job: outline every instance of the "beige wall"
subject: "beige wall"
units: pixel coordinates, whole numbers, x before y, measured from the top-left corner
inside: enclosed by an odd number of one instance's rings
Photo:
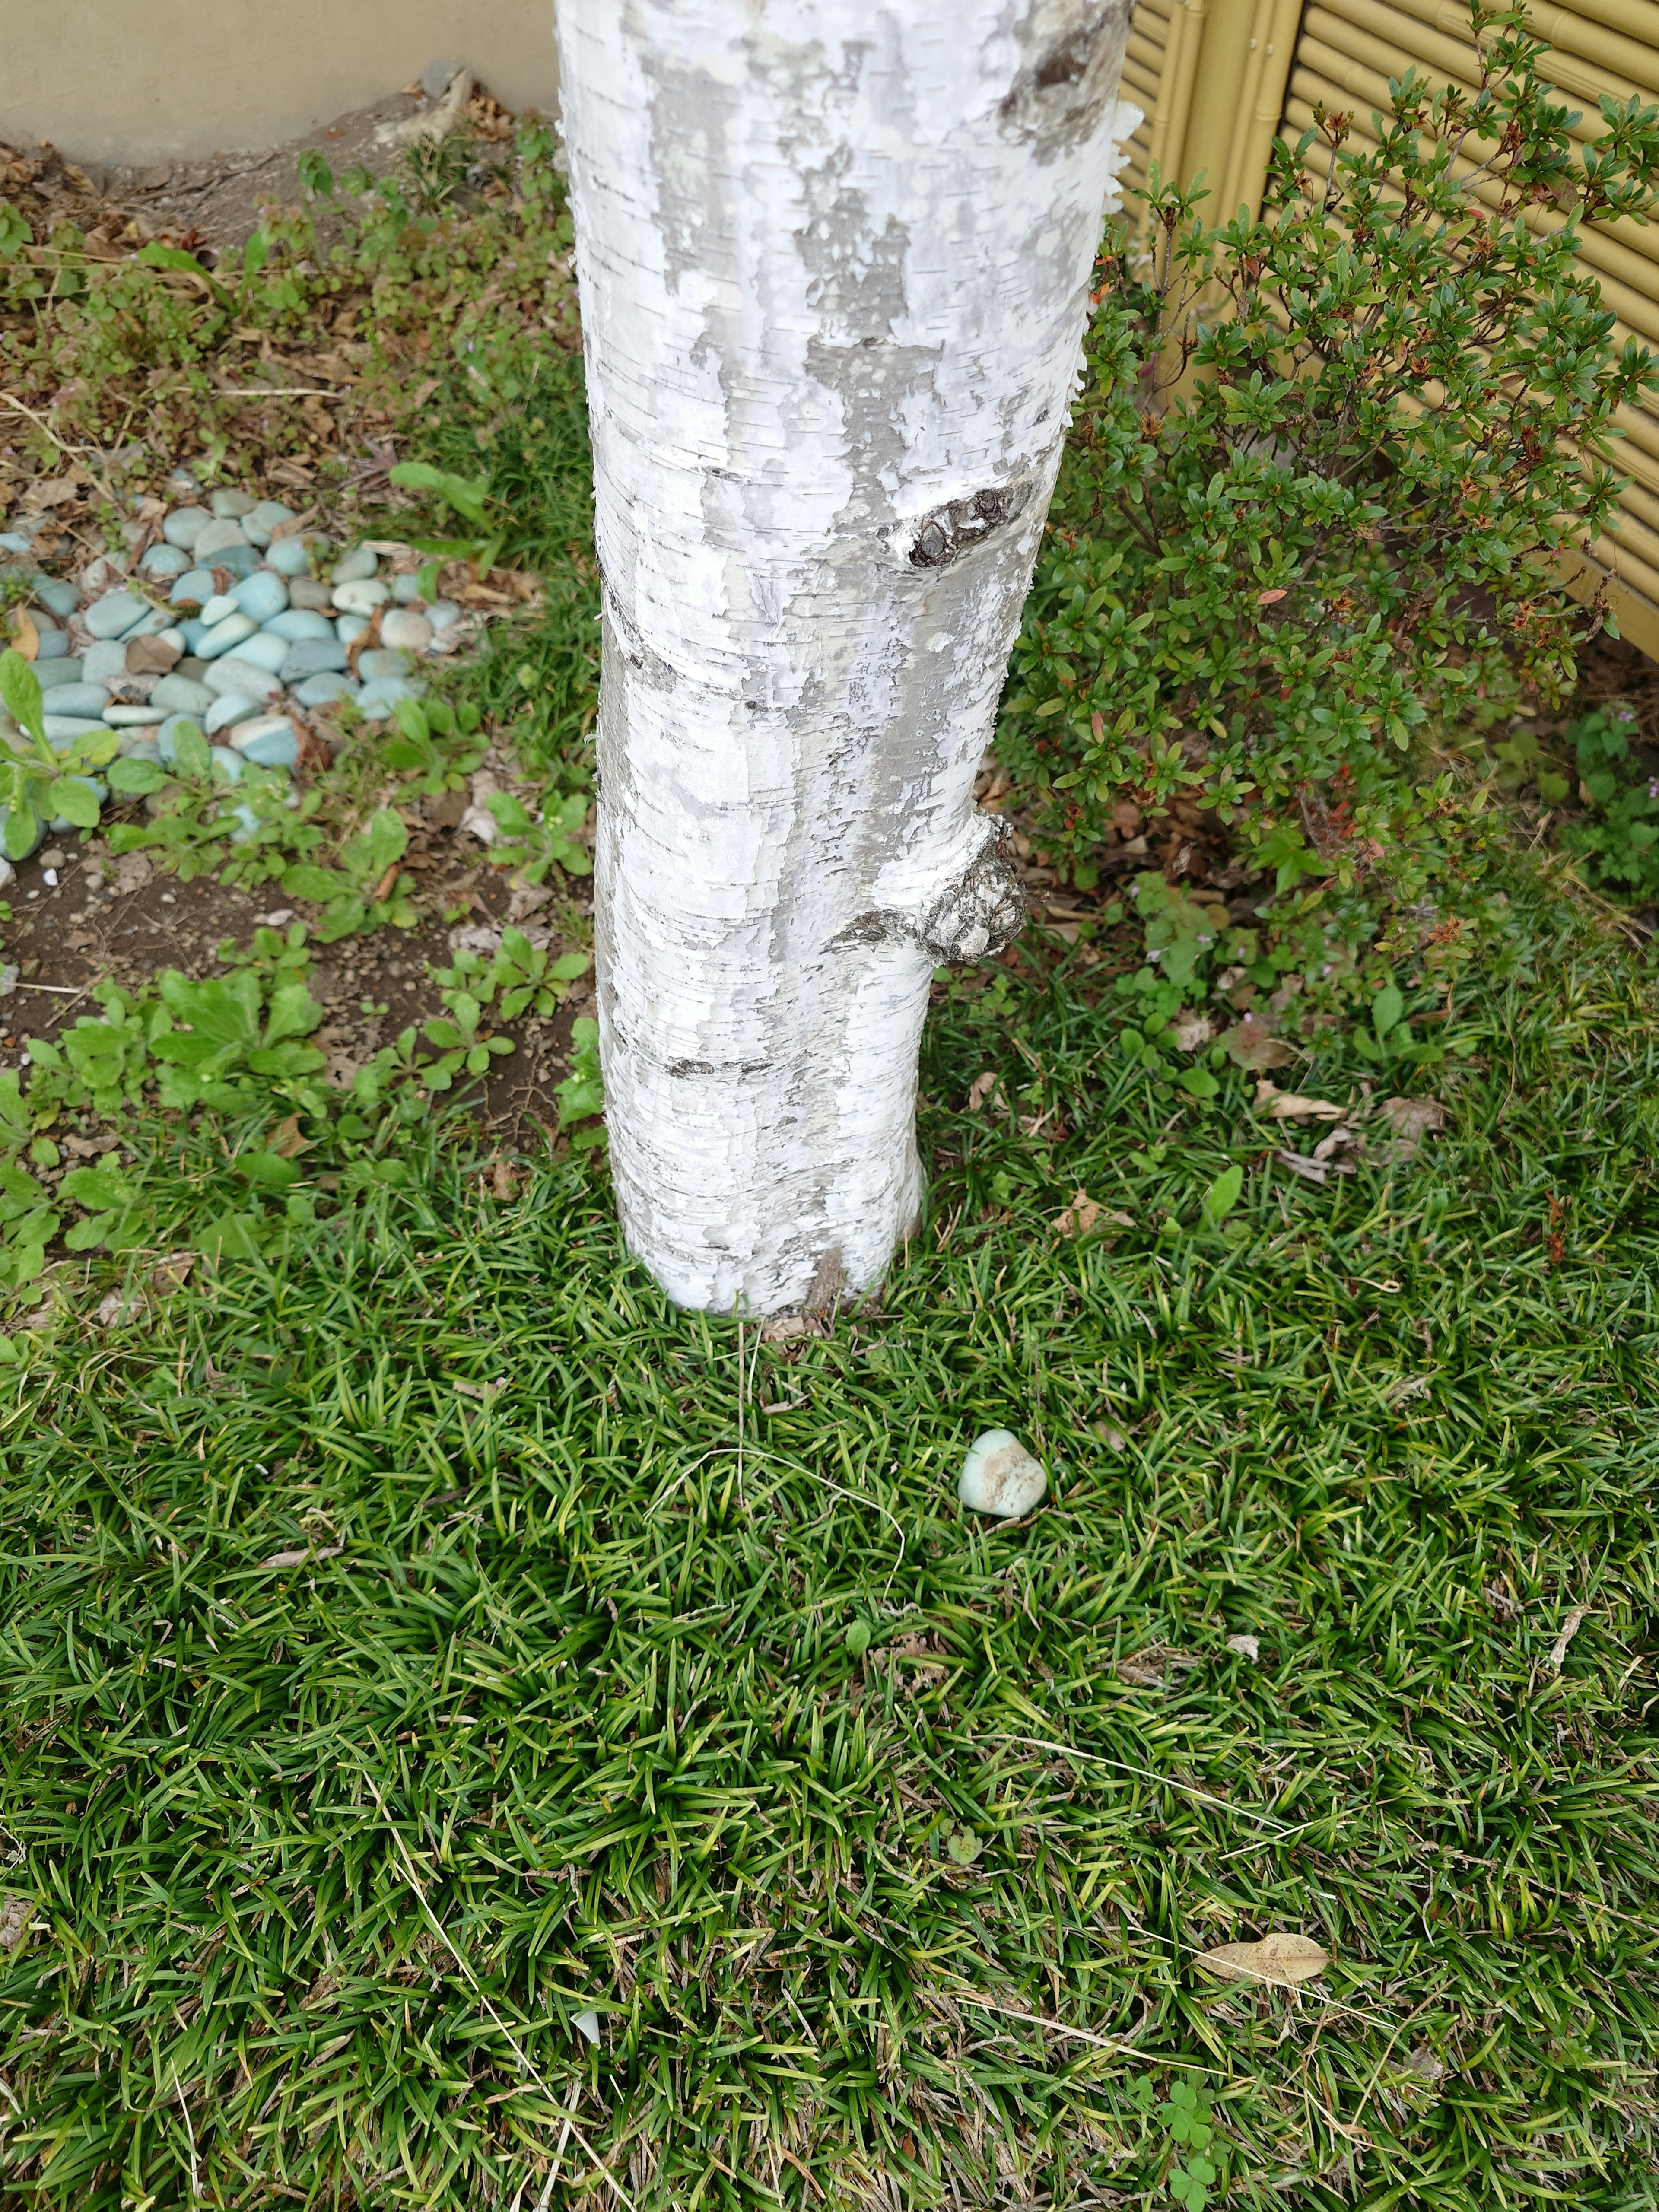
[[[155,162],[167,157],[262,149],[302,137],[342,113],[367,106],[410,82],[436,58],[460,59],[508,106],[553,109],[558,84],[552,32],[553,0],[489,0],[468,7],[450,0],[47,0],[45,6],[0,0],[0,136],[50,140],[70,155],[116,164]]]

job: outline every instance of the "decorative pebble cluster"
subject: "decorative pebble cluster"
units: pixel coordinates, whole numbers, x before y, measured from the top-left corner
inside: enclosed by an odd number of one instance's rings
[[[471,627],[455,600],[422,601],[414,549],[382,544],[339,554],[325,535],[304,527],[289,506],[223,489],[204,504],[195,480],[181,470],[167,484],[178,503],[163,516],[158,543],[151,523],[124,526],[132,555],[101,555],[72,579],[44,574],[33,562],[29,528],[0,534],[0,577],[24,574],[33,584],[28,610],[39,638],[33,667],[44,691],[47,742],[62,750],[88,732],[118,731],[121,754],[172,766],[179,731],[194,725],[209,737],[215,771],[234,785],[249,762],[283,773],[297,765],[301,744],[294,714],[350,698],[366,721],[382,721],[427,689],[416,672],[420,658],[454,652]],[[348,657],[379,616],[379,643]],[[104,804],[107,787],[91,777],[83,779]],[[0,708],[0,736],[17,733]]]

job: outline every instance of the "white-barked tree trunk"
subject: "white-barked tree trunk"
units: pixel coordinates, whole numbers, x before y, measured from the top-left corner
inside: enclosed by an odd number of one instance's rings
[[[1104,209],[1135,112],[1116,106],[1129,0],[558,0],[563,108],[585,331],[604,600],[596,905],[600,1038],[615,1190],[629,1245],[683,1305],[768,1315],[872,1287],[920,1216],[923,1187],[914,1129],[918,1049],[933,969],[999,950],[1024,917],[998,823],[975,810],[973,793],[1060,457]]]

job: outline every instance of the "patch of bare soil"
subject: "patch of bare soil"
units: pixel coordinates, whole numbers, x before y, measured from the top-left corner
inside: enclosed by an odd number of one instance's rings
[[[251,890],[223,886],[207,875],[185,883],[157,869],[142,852],[112,858],[100,841],[79,848],[65,839],[20,866],[9,896],[15,920],[3,929],[8,959],[19,969],[15,988],[0,1001],[0,1066],[15,1066],[31,1036],[49,1040],[99,1008],[94,993],[105,981],[137,994],[168,967],[198,979],[218,970],[222,943],[246,947],[257,927],[315,919],[313,908],[295,908],[272,883]],[[501,872],[482,864],[477,842],[455,828],[453,799],[402,810],[411,835],[404,865],[421,880],[423,904],[459,921],[430,919],[416,930],[386,929],[319,948],[308,986],[327,1016],[313,1041],[328,1054],[327,1079],[344,1086],[360,1066],[406,1029],[443,1012],[428,965],[449,966],[459,943],[483,946],[477,934],[514,921],[535,939],[548,894],[514,889]],[[557,1128],[556,1086],[567,1073],[571,1024],[592,1007],[592,982],[585,979],[555,1016],[504,1026],[517,1049],[495,1062],[489,1079],[464,1091],[481,1126],[522,1150],[552,1141]]]
[[[405,149],[387,131],[432,112],[434,104],[417,84],[402,88],[368,106],[347,112],[308,135],[269,150],[215,155],[140,167],[70,159],[49,145],[23,142],[9,150],[34,170],[34,188],[43,203],[68,206],[77,223],[115,243],[131,222],[146,236],[189,237],[192,252],[238,252],[260,224],[262,206],[292,207],[302,198],[299,163],[308,151],[320,154],[337,179],[359,165],[376,179],[390,171]],[[464,114],[464,128],[483,143],[505,138],[511,133],[509,114],[483,87],[477,87]]]

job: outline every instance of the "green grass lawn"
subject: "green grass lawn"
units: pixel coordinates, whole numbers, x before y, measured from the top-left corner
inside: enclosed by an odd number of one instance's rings
[[[71,1334],[9,1370],[0,1440],[6,1890],[32,1902],[27,1934],[0,1962],[4,2203],[25,2207],[1174,2204],[1212,2098],[1210,2200],[1231,2207],[1649,2208],[1656,2202],[1655,1608],[1655,1007],[1626,955],[1536,905],[1534,953],[1470,1010],[1474,1055],[1417,1079],[1452,1110],[1419,1160],[1310,1187],[1272,1167],[1241,1076],[1212,1111],[1153,1098],[1079,970],[939,1013],[923,1076],[939,1172],[931,1222],[872,1313],[799,1350],[671,1309],[620,1252],[599,1170],[544,1164],[506,1203],[456,1154],[274,1266],[234,1261],[130,1329]],[[989,1425],[1014,1427],[1051,1466],[1049,1501],[1008,1532],[963,1517],[953,1486],[966,1442]],[[1316,1936],[1333,1964],[1297,1995],[1218,1983],[1195,1954],[1275,1929]],[[961,1105],[988,1066],[1026,1117],[1056,1106],[1078,1133],[1056,1143]],[[1200,1231],[1197,1198],[1232,1157],[1249,1167],[1231,1234]],[[1052,1218],[1079,1184],[1135,1224],[1070,1242]],[[1341,1098],[1364,1067],[1334,1058],[1297,1080]]]

